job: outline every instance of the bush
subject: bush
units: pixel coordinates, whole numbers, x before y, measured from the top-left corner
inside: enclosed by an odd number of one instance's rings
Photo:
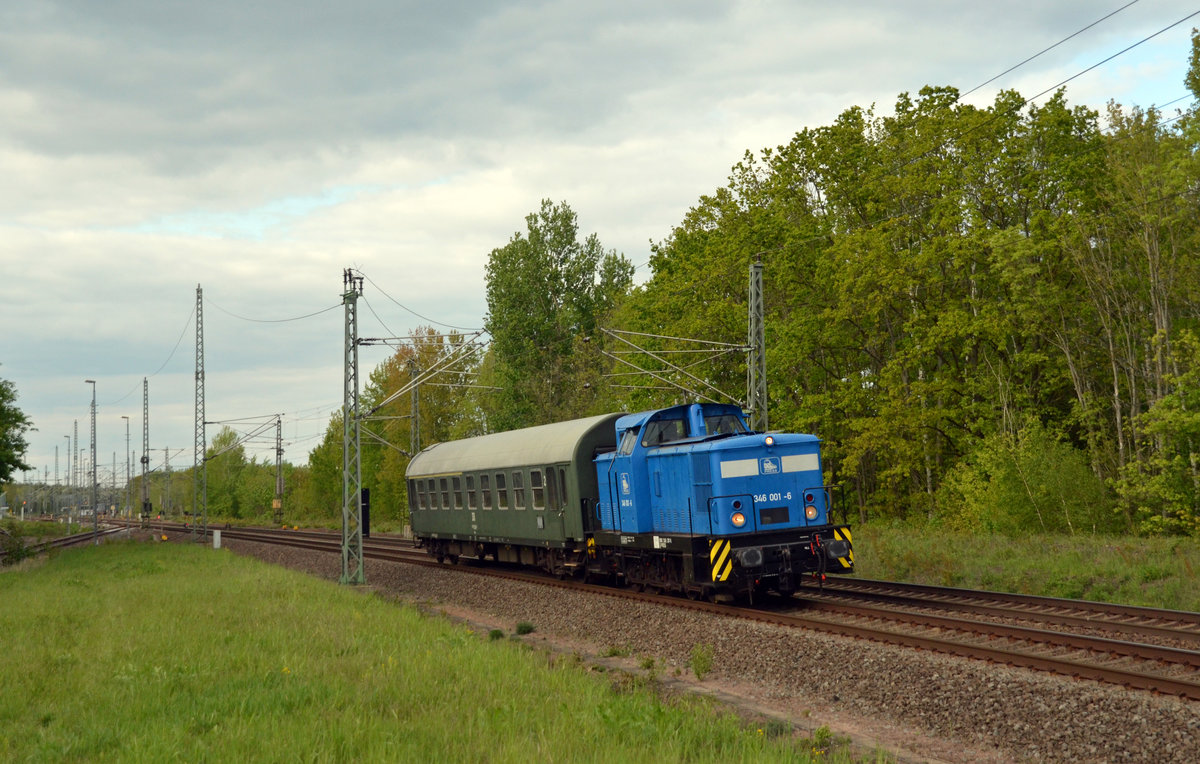
[[[30,555],[30,551],[26,548],[24,538],[20,528],[15,521],[7,519],[0,527],[0,564],[7,565],[14,565]]]
[[[536,630],[533,624],[527,621],[524,621],[517,623],[515,633],[518,635],[527,635]]]
[[[690,662],[693,672],[698,680],[702,681],[707,674],[711,671],[714,660],[714,647],[710,644],[695,644],[691,651]]]
[[[975,533],[990,532],[1013,535],[1035,532],[1110,532],[1119,530],[1120,522],[1114,511],[1114,500],[1104,484],[1090,469],[1083,454],[1036,420],[1029,420],[1016,435],[997,434],[988,438],[949,472],[938,493],[939,519],[951,528]]]

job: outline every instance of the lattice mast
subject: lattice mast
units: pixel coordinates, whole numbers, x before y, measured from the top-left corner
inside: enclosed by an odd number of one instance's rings
[[[98,496],[99,478],[97,460],[96,399],[94,381],[92,387],[92,398],[90,414],[91,421],[90,430],[90,446],[91,452],[89,476],[91,484],[90,489],[93,524],[94,544],[99,545],[98,526],[99,503]]]
[[[275,459],[276,473],[275,495],[273,501],[273,507],[276,524],[280,523],[283,517],[282,506],[282,501],[284,490],[284,481],[282,471],[282,457],[283,453],[282,440],[282,415],[277,415],[276,421],[275,448],[276,461]]]
[[[766,432],[768,427],[766,366],[765,351],[765,313],[763,291],[763,267],[760,254],[750,266],[749,277],[749,318],[748,345],[750,350],[747,379],[747,407],[750,413],[750,424],[753,431]]]
[[[140,458],[142,469],[141,492],[142,518],[144,522],[148,522],[152,514],[149,497],[148,474],[148,468],[150,460],[149,433],[148,384],[148,378],[143,377],[143,443],[142,454]]]
[[[342,575],[340,581],[344,584],[365,584],[363,561],[361,452],[360,443],[357,302],[362,292],[363,277],[353,275],[352,269],[345,269],[343,275],[344,288],[343,299],[345,310],[343,437],[343,512]]]
[[[201,541],[207,538],[207,486],[205,408],[204,334],[203,325],[203,301],[201,284],[197,284],[196,295],[195,384],[194,464],[193,473],[194,482],[193,503],[193,537],[197,534],[198,525]]]

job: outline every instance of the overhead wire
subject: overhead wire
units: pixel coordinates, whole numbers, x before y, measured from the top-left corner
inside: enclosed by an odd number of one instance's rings
[[[150,379],[155,377],[170,363],[178,349],[189,327],[192,327],[192,322],[195,312],[194,306],[190,312],[183,328],[174,346],[168,356],[159,367],[159,368],[145,378]],[[119,398],[108,402],[104,402],[103,405],[110,406],[121,403],[137,390],[138,386],[136,383],[131,389]]]
[[[1133,0],[1129,3],[1092,22],[1069,35],[998,74],[959,95],[960,100],[1043,55],[1097,25],[1137,3],[1140,0]]]
[[[213,301],[209,297],[205,296],[205,300],[209,305],[230,316],[245,321],[259,323],[284,323],[302,320],[316,316],[330,311],[342,306],[342,302],[323,309],[299,316],[289,318],[277,319],[256,319],[240,315],[229,310],[217,304]]]
[[[369,276],[359,269],[356,269],[359,274],[376,288],[389,300],[402,309],[425,321],[448,328],[464,331],[483,331],[478,327],[464,327],[438,321],[420,313],[399,302],[389,294],[378,284],[372,280]]]

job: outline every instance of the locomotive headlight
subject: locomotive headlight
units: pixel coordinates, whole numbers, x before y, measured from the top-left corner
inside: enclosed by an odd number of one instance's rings
[[[765,436],[765,445],[769,447],[773,446],[776,440],[770,435]]]
[[[739,528],[744,526],[746,521],[745,515],[741,512],[734,512],[731,516],[731,522],[735,527]]]
[[[818,509],[813,505],[809,505],[805,507],[805,515],[808,520],[813,520],[817,518],[818,514]]]

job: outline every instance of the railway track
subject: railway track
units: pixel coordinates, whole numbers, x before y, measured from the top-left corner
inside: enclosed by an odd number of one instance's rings
[[[586,591],[605,596],[629,599],[806,629],[1092,680],[1192,700],[1200,700],[1200,614],[1098,603],[876,581],[838,580],[804,590],[794,598],[772,600],[761,607],[718,604],[555,578],[503,566],[441,565],[400,537],[375,536],[364,541],[365,558],[418,564]],[[324,552],[340,552],[341,534],[327,531],[224,528],[223,538],[287,545]],[[154,523],[154,527],[186,534],[186,525]]]
[[[100,530],[98,533],[91,530],[66,536],[50,538],[44,541],[28,545],[24,547],[25,556],[35,556],[56,549],[68,547],[92,542],[97,535],[102,538],[119,533],[124,529],[111,527]],[[0,550],[0,559],[4,558],[4,552]]]

